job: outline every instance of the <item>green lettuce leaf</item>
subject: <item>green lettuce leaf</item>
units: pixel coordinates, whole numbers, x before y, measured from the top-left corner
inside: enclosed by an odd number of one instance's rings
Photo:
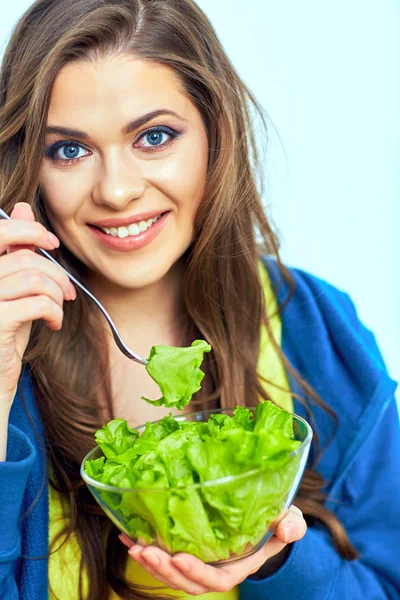
[[[174,552],[187,552],[195,555],[205,562],[217,561],[223,557],[228,558],[229,554],[228,549],[223,549],[211,525],[203,499],[201,495],[197,489],[183,489],[180,494],[174,492],[169,501],[168,510],[174,524],[170,531],[172,547]]]
[[[84,462],[84,467],[85,471],[88,476],[97,480],[101,481],[101,475],[103,474],[105,457],[103,455],[102,457],[88,461]]]
[[[95,435],[96,442],[100,447],[106,457],[111,459],[131,448],[138,437],[138,432],[129,428],[126,420],[122,419],[114,419],[97,431]]]
[[[256,408],[256,412],[254,430],[256,432],[262,430],[279,432],[282,438],[293,438],[293,420],[291,414],[281,409],[272,402],[260,402]]]
[[[168,407],[176,406],[180,411],[188,404],[193,394],[200,389],[200,385],[204,375],[200,368],[205,352],[210,352],[211,346],[203,340],[195,340],[190,347],[184,347],[156,346],[152,347],[146,368],[147,371],[160,388],[162,396],[159,400],[151,400],[144,397],[141,398],[147,402],[156,406],[164,405]]]

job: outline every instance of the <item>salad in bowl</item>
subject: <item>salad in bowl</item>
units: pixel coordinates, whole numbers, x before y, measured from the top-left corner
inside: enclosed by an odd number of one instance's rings
[[[82,461],[81,474],[93,496],[116,526],[135,542],[155,545],[170,553],[187,552],[210,564],[227,563],[249,555],[258,550],[273,533],[278,518],[293,501],[304,470],[312,437],[312,430],[304,420],[281,409],[268,400],[250,408],[241,406],[171,416],[131,429],[125,419],[114,419],[97,431],[95,437],[97,444]],[[158,400],[149,402],[182,408],[187,405],[193,393],[199,389],[203,374],[200,368],[204,353],[210,349],[207,343],[199,339],[189,348],[174,348],[175,360],[171,360],[169,347],[153,347],[147,368],[159,385],[163,396]]]

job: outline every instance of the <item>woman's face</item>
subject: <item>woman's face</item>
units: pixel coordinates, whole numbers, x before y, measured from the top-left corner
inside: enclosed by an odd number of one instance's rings
[[[46,138],[46,154],[43,160],[40,184],[46,211],[55,232],[69,250],[98,276],[125,288],[139,288],[159,281],[186,251],[192,241],[194,216],[204,191],[208,158],[207,135],[200,113],[186,95],[173,71],[162,65],[120,56],[91,63],[87,62],[70,63],[59,72],[53,87],[49,107]]]

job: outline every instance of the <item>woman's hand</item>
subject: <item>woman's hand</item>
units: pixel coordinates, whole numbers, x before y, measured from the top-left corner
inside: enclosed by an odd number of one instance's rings
[[[0,405],[1,413],[5,414],[11,407],[22,366],[22,360],[29,338],[33,319],[44,319],[50,329],[57,330],[61,328],[63,316],[63,301],[74,299],[76,295],[75,289],[62,269],[34,251],[36,246],[51,250],[59,246],[59,240],[35,220],[30,205],[23,203],[17,203],[11,215],[11,220],[0,219]]]
[[[213,591],[220,592],[228,591],[240,583],[250,575],[256,573],[268,560],[282,552],[289,543],[299,540],[305,535],[307,527],[300,510],[294,505],[277,520],[276,531],[270,539],[259,551],[248,557],[224,566],[214,567],[206,564],[192,555],[181,553],[172,556],[154,546],[143,547],[134,543],[124,534],[120,534],[120,539],[129,548],[128,553],[156,579],[171,589],[182,591],[192,595],[198,595]]]

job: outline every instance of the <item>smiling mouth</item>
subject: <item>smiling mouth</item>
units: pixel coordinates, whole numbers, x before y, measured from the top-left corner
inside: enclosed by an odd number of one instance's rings
[[[160,213],[157,217],[151,218],[147,220],[141,220],[130,224],[125,226],[115,227],[106,227],[92,226],[100,230],[107,235],[113,237],[117,237],[121,239],[129,237],[134,237],[138,236],[146,231],[154,225],[165,213]]]

